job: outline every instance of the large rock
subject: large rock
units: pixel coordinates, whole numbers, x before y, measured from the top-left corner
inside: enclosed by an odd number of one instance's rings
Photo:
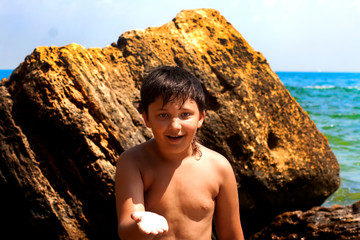
[[[151,132],[144,127],[141,115],[138,111],[140,85],[144,76],[159,65],[179,65],[192,72],[203,84],[208,102],[207,116],[199,135],[203,144],[225,155],[234,167],[239,187],[242,221],[247,236],[257,231],[279,213],[292,210],[306,210],[323,202],[339,185],[339,165],[326,140],[306,113],[291,96],[260,52],[255,52],[234,27],[214,9],[181,11],[172,21],[162,26],[127,32],[119,37],[118,42],[102,49],[96,48],[88,49],[76,44],[60,47],[37,47],[13,73],[9,80],[1,81],[1,149],[0,182],[6,191],[1,206],[9,220],[5,229],[17,229],[18,218],[28,230],[24,236],[48,237],[66,239],[86,238],[93,239],[116,239],[116,222],[114,196],[115,163],[118,157],[124,150],[151,138]]]
[[[85,232],[81,228],[81,222],[87,219],[81,209],[69,205],[64,197],[61,196],[62,192],[58,192],[53,186],[61,184],[55,175],[63,172],[49,174],[41,161],[46,161],[47,165],[51,164],[51,159],[40,158],[37,152],[33,151],[27,138],[11,116],[13,109],[13,103],[9,95],[4,86],[0,86],[0,136],[1,142],[0,149],[1,153],[0,172],[0,183],[2,195],[0,202],[2,217],[2,237],[6,236],[10,239],[32,238],[49,239],[81,239],[86,238]],[[40,145],[33,148],[39,148],[43,147]],[[46,148],[42,150],[46,153]]]
[[[317,207],[315,207],[305,212],[299,211],[287,212],[278,216],[266,227],[262,231],[255,234],[248,240],[267,239],[277,240],[290,239],[317,239],[332,240],[343,239],[360,240],[360,201],[359,201],[349,206]]]

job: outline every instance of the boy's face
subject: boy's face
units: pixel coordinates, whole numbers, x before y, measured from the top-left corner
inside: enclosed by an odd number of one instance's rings
[[[144,113],[143,116],[147,127],[151,128],[158,146],[164,151],[175,154],[178,153],[184,153],[188,151],[192,151],[192,147],[191,144],[195,136],[197,129],[202,126],[205,114],[204,112],[200,113],[196,102],[191,99],[187,100],[183,103],[177,99],[171,101],[163,106],[163,101],[161,97],[158,97],[154,102],[149,105],[148,110],[148,114]]]

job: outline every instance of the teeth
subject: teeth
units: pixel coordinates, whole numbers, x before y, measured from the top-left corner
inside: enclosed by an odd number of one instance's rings
[[[167,137],[174,138],[179,138],[183,136],[169,136]]]

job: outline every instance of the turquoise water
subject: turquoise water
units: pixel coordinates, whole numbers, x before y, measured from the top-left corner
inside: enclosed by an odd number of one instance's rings
[[[337,204],[342,205],[348,205],[360,199],[360,73],[317,73],[295,72],[276,72],[291,94],[298,102],[316,124],[319,129],[327,138],[332,149],[340,164],[341,187],[323,204],[329,206]],[[12,70],[0,70],[0,79],[4,78],[8,78]]]
[[[0,80],[2,80],[4,78],[9,78],[9,77],[13,70],[9,70],[5,69],[7,70],[2,69],[1,71],[0,69]]]
[[[324,205],[329,206],[337,204],[342,205],[348,205],[360,199],[360,73],[317,73],[295,72],[276,72],[291,94],[298,102],[316,124],[319,129],[327,138],[331,147],[339,162],[340,168],[341,186],[333,195],[328,198]]]

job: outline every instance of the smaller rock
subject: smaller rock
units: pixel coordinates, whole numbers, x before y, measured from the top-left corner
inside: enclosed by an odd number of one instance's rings
[[[356,214],[360,213],[360,200],[358,201],[352,205],[354,215],[355,214]]]
[[[359,201],[349,206],[316,207],[315,207],[305,212],[299,211],[286,212],[277,216],[270,224],[259,232],[250,237],[249,240],[262,239],[271,239],[275,240],[286,239],[337,239],[360,240],[360,201]]]

